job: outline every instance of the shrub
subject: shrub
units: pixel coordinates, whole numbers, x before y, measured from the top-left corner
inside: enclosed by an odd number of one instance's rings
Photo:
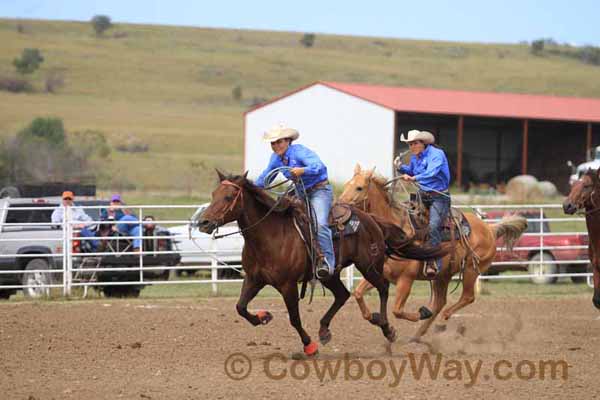
[[[120,31],[113,33],[112,37],[116,39],[119,39],[128,37],[128,33],[123,31]]]
[[[269,100],[268,99],[263,97],[257,97],[255,96],[247,102],[247,105],[250,107],[256,107],[265,103]]]
[[[40,65],[44,60],[44,59],[38,49],[27,48],[22,51],[21,58],[17,58],[13,60],[13,64],[17,70],[21,74],[28,74],[33,72],[38,69]]]
[[[30,92],[34,90],[31,85],[27,80],[18,78],[4,77],[0,77],[0,90],[3,90],[15,93],[26,92]]]
[[[132,134],[129,134],[127,138],[123,142],[119,143],[114,146],[117,151],[123,152],[136,153],[145,152],[149,151],[149,144],[142,142],[139,138]]]
[[[309,48],[313,46],[316,38],[316,35],[312,33],[305,33],[301,39],[300,42],[304,47]]]
[[[543,52],[545,40],[543,39],[537,39],[539,40],[534,40],[531,44],[531,53],[535,55],[539,55]]]
[[[101,36],[108,28],[112,27],[111,18],[105,15],[96,15],[91,19],[91,23],[96,35],[97,36]]]
[[[586,46],[581,49],[579,53],[580,55],[581,61],[587,64],[596,65],[600,65],[600,48],[592,46]]]
[[[232,89],[232,96],[234,100],[239,101],[242,99],[242,94],[243,96],[242,89],[242,88],[239,84]]]
[[[63,146],[65,142],[65,132],[62,119],[50,117],[46,118],[42,117],[38,117],[33,120],[30,125],[19,132],[17,136],[20,140],[24,141],[30,138],[40,138],[55,146]]]

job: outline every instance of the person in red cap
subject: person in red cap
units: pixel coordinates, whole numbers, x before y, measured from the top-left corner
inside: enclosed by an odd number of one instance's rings
[[[54,210],[51,216],[51,222],[58,224],[62,224],[64,220],[64,214],[68,207],[70,210],[70,221],[75,222],[82,222],[79,224],[72,224],[73,229],[80,229],[80,237],[95,237],[95,233],[90,228],[92,224],[93,220],[82,208],[74,206],[74,195],[72,191],[64,191],[62,194],[62,203],[63,207],[59,207]],[[89,249],[94,252],[98,242],[93,240],[87,241],[86,239],[85,243],[90,245]]]

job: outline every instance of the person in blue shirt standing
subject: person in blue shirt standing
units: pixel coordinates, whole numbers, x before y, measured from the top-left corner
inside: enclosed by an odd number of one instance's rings
[[[280,124],[264,133],[263,139],[270,143],[273,152],[270,158],[268,166],[261,174],[256,182],[257,186],[264,187],[272,182],[265,182],[266,176],[272,171],[277,168],[286,166],[290,168],[282,171],[283,175],[292,180],[301,181],[300,187],[304,186],[305,194],[301,190],[296,193],[303,198],[306,194],[317,222],[317,239],[324,257],[324,262],[319,261],[316,272],[317,278],[323,280],[327,279],[334,273],[335,261],[332,239],[332,233],[328,225],[328,217],[333,201],[333,191],[328,179],[327,168],[315,152],[300,144],[292,143],[300,136],[298,131]]]
[[[407,142],[411,154],[410,165],[401,165],[401,160],[397,157],[394,161],[396,168],[400,174],[400,178],[406,181],[418,183],[423,198],[430,199],[429,244],[436,246],[441,244],[441,228],[449,213],[451,202],[449,191],[450,175],[447,157],[442,149],[434,145],[435,137],[428,131],[412,130],[407,133],[407,137],[401,136],[401,141]],[[434,262],[426,263],[425,274],[430,279],[435,277],[441,266],[441,258]]]

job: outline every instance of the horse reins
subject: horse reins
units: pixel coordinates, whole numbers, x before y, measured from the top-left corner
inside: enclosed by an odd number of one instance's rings
[[[213,239],[217,239],[233,235],[238,233],[242,233],[254,228],[266,219],[279,205],[284,197],[279,197],[276,201],[273,206],[269,209],[267,213],[256,222],[248,227],[230,233],[219,235],[215,235]],[[224,220],[224,216],[234,208],[236,204],[238,199],[242,198],[242,208],[243,206],[243,188],[240,186],[228,180],[223,180],[221,184],[234,187],[234,188],[238,189],[238,193],[230,205],[223,214],[220,219],[222,221]]]

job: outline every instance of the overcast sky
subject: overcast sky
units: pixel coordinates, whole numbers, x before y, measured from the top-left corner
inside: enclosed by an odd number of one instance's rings
[[[303,0],[297,1],[251,0],[238,1],[220,0],[170,1],[150,0],[0,0],[0,17],[39,19],[77,20],[88,21],[95,14],[106,14],[116,22],[148,23],[208,27],[239,28],[340,34],[457,41],[515,43],[525,40],[529,41],[540,38],[552,38],[562,43],[600,45],[600,31],[599,26],[600,0],[548,0],[544,1],[520,0],[485,1],[465,0],[412,1],[396,0],[385,1],[377,0]]]

